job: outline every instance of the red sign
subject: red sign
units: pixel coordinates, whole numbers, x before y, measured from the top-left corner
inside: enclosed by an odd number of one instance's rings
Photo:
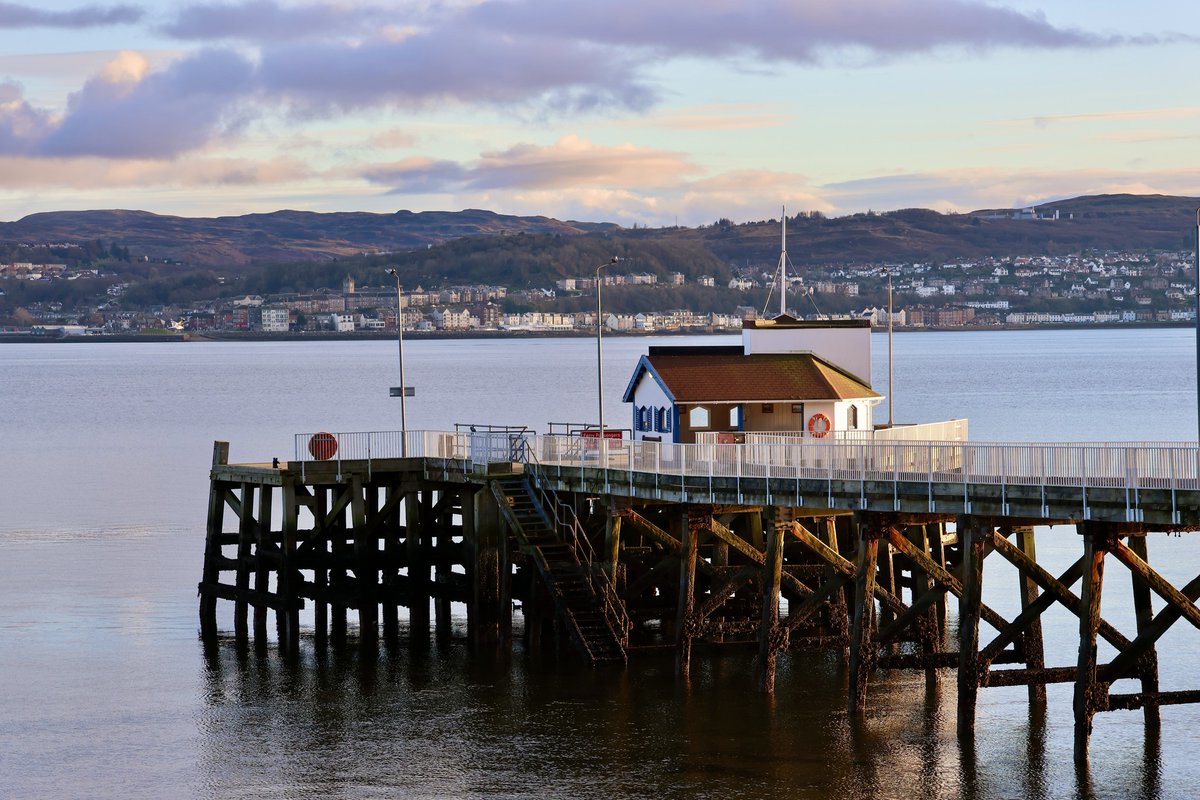
[[[609,440],[619,440],[623,439],[623,431],[619,429],[606,429],[604,432],[604,439]],[[598,439],[601,431],[597,430],[584,430],[579,434],[585,438]]]

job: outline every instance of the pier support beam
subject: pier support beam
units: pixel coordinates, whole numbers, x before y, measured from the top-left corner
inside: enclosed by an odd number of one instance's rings
[[[931,605],[922,611],[916,623],[918,644],[924,665],[927,688],[931,689],[937,685],[937,654],[941,652],[941,637],[936,608]],[[913,559],[912,570],[912,606],[916,606],[919,598],[926,597],[934,587],[934,582],[927,569]],[[928,524],[908,525],[906,531],[908,540],[924,555],[931,555],[931,548]],[[940,592],[938,597],[945,597]]]
[[[364,486],[361,475],[354,475],[351,482],[352,497],[350,502],[353,540],[353,559],[358,610],[360,642],[369,646],[378,642],[378,535],[373,533],[368,523],[367,507],[369,502],[373,513],[378,505],[377,488]]]
[[[1040,671],[1045,668],[1044,643],[1040,615],[1032,619],[1021,638],[1021,649],[1027,669],[1031,671]],[[1034,606],[1040,593],[1038,585],[1028,570],[1018,567],[1020,597],[1022,612],[1027,612]],[[1017,548],[1031,561],[1036,562],[1036,547],[1033,527],[1019,527],[1014,530]],[[1047,701],[1045,683],[1031,681],[1028,685],[1028,696],[1031,703],[1043,704]]]
[[[410,492],[405,499],[407,572],[408,584],[407,598],[409,607],[410,641],[417,645],[427,645],[429,641],[430,614],[429,565],[424,546],[425,532],[429,526],[430,509],[432,502],[432,490],[420,492]]]
[[[1099,682],[1097,672],[1097,636],[1101,623],[1101,604],[1104,570],[1104,559],[1112,546],[1112,534],[1099,525],[1084,523],[1082,527],[1084,547],[1083,570],[1079,619],[1079,650],[1073,704],[1075,720],[1074,743],[1074,757],[1077,764],[1087,763],[1093,715],[1107,706],[1108,684]]]
[[[957,729],[959,737],[971,737],[974,733],[977,692],[987,668],[981,664],[979,650],[979,626],[982,610],[983,561],[986,554],[986,543],[991,534],[991,526],[985,527],[981,521],[970,517],[960,517],[956,524],[963,556],[962,571],[962,592],[959,605],[959,648]]]
[[[283,493],[281,559],[277,579],[277,590],[281,603],[276,612],[277,636],[282,649],[294,653],[299,645],[299,611],[303,601],[297,594],[303,583],[303,576],[295,565],[298,528],[298,509],[296,499],[296,483],[289,479],[283,484]]]
[[[328,562],[330,549],[329,533],[327,529],[328,491],[324,487],[314,486],[313,491],[313,511],[315,522],[313,533],[315,562],[314,567],[314,592],[316,596],[314,612],[315,642],[318,647],[323,647],[327,644],[329,631],[329,602],[328,598],[329,578]]]
[[[881,526],[877,520],[856,515],[859,532],[859,537],[854,586],[854,608],[850,639],[848,713],[852,716],[862,716],[865,712],[868,675],[876,663],[877,653],[873,634],[875,625],[875,591],[879,541],[881,534]]]
[[[200,596],[199,613],[202,638],[210,641],[216,638],[218,630],[216,609],[218,597],[215,590],[219,583],[222,552],[221,544],[227,484],[213,479],[210,485],[210,494],[207,519],[204,560],[199,591]],[[228,465],[229,442],[215,441],[212,462],[213,469]]]
[[[248,598],[250,587],[250,568],[256,532],[252,515],[255,486],[244,481],[240,485],[240,515],[238,533],[235,586],[237,590],[234,612],[235,637],[240,641],[246,641],[248,637]]]
[[[1152,627],[1154,616],[1151,598],[1151,585],[1137,570],[1131,570],[1133,600],[1138,638],[1146,634]],[[1150,646],[1138,660],[1138,670],[1143,696],[1154,697],[1159,693],[1158,666],[1156,647]],[[1148,565],[1149,560],[1146,535],[1131,535],[1128,539],[1128,548],[1142,562]],[[1160,724],[1160,715],[1158,703],[1146,703],[1143,707],[1144,721],[1147,729],[1157,729]]]
[[[381,577],[381,585],[389,600],[382,606],[382,623],[384,640],[389,645],[396,644],[399,634],[399,605],[398,600],[401,583],[398,566],[401,560],[401,513],[403,488],[390,485],[385,488],[385,504],[389,510],[384,521],[384,527],[387,532],[384,544],[384,567]]]
[[[676,673],[684,677],[689,676],[692,639],[692,618],[700,527],[703,523],[701,519],[689,513],[680,518],[682,549],[680,556],[680,571],[676,629]]]
[[[779,627],[779,605],[783,558],[783,543],[785,528],[781,525],[773,525],[768,533],[762,595],[762,620],[759,638],[760,691],[771,693],[774,689],[777,656],[786,639],[787,629]]]
[[[504,647],[511,640],[511,567],[509,559],[507,530],[503,522],[494,494],[489,491],[480,491],[464,497],[462,503],[464,538],[468,543],[468,579],[471,583],[472,601],[468,615],[468,624],[472,645],[482,649]],[[533,600],[534,609],[526,609],[527,634],[535,640],[540,632],[541,618],[536,613],[536,599],[526,598],[526,604]],[[541,590],[535,586],[535,594]]]

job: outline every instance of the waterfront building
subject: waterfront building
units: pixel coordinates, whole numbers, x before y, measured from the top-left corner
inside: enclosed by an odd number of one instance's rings
[[[743,440],[746,433],[783,433],[822,438],[844,432],[873,431],[872,410],[883,398],[869,386],[871,331],[868,319],[803,321],[784,315],[771,320],[751,320],[744,322],[742,345],[697,347],[653,347],[639,360],[622,399],[632,405],[632,427],[634,440],[685,443],[704,441],[727,443]]]

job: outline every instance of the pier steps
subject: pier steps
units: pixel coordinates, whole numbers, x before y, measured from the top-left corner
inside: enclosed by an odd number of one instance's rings
[[[582,653],[593,664],[626,663],[626,654],[621,635],[609,620],[604,605],[610,601],[597,592],[590,577],[593,567],[581,560],[571,532],[557,530],[552,519],[538,500],[528,479],[520,475],[492,481],[493,491],[500,502],[501,510],[513,529],[523,551],[531,556],[555,603],[557,613]]]

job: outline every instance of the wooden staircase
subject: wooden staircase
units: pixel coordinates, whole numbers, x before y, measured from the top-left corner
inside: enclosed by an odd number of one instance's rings
[[[579,650],[594,665],[605,663],[626,663],[625,646],[627,642],[629,624],[622,604],[603,576],[596,576],[593,563],[580,559],[579,534],[565,523],[559,529],[527,477],[516,475],[491,481],[490,486],[499,503],[501,511],[518,539],[523,552],[532,558],[555,603],[557,614]]]

